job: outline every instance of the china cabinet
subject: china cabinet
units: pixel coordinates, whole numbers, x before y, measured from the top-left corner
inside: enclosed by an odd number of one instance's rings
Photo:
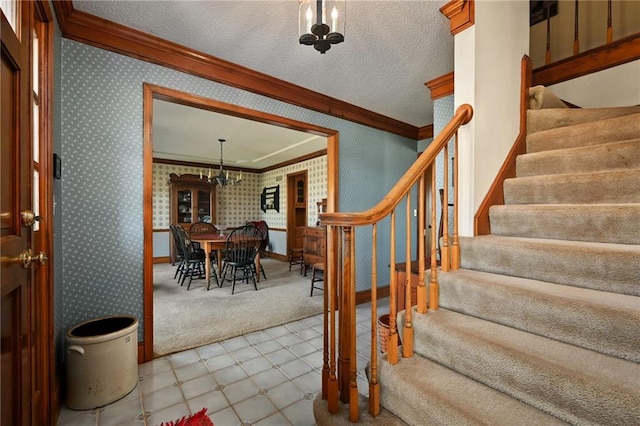
[[[200,179],[199,175],[189,174],[178,175],[173,173],[170,176],[170,206],[169,219],[171,224],[177,224],[182,226],[188,231],[193,223],[202,222],[215,223],[216,213],[215,187]],[[175,257],[175,247],[171,243],[171,260],[174,261]]]

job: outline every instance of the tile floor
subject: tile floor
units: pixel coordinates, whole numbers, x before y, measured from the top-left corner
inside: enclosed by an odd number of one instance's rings
[[[158,426],[164,422],[176,420],[205,408],[216,426],[249,425],[315,425],[312,406],[315,396],[321,389],[322,347],[322,314],[312,317],[153,360],[139,366],[139,383],[133,391],[118,401],[95,410],[75,411],[62,406],[58,426],[105,425],[141,425]],[[358,306],[356,317],[359,387],[361,394],[368,395],[368,386],[364,376],[364,369],[370,357],[370,304]],[[388,299],[379,301],[379,313],[387,312]]]

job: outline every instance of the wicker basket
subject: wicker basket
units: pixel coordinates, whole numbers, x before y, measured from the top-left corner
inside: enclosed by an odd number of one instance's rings
[[[380,316],[378,320],[378,333],[379,339],[380,349],[383,354],[387,352],[389,337],[390,337],[389,314],[385,314]],[[400,336],[398,334],[398,346],[402,345],[401,344]]]

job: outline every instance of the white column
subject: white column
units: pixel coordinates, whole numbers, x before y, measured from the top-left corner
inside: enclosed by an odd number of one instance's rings
[[[455,108],[467,102],[474,107],[474,119],[459,133],[459,207],[460,223],[459,232],[461,236],[472,236],[474,215],[494,180],[518,134],[519,125],[520,77],[521,57],[529,51],[529,1],[503,1],[477,0],[475,4],[475,25],[455,35]]]

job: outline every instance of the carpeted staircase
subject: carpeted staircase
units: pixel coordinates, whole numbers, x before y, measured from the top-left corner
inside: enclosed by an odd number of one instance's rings
[[[491,235],[461,239],[461,270],[440,274],[440,310],[414,316],[415,356],[401,359],[396,366],[380,361],[381,400],[383,407],[410,425],[448,424],[527,425],[573,424],[640,425],[640,107],[606,109],[577,109],[561,108],[528,110],[527,153],[517,158],[517,177],[504,182],[505,205],[491,207],[490,215]]]

